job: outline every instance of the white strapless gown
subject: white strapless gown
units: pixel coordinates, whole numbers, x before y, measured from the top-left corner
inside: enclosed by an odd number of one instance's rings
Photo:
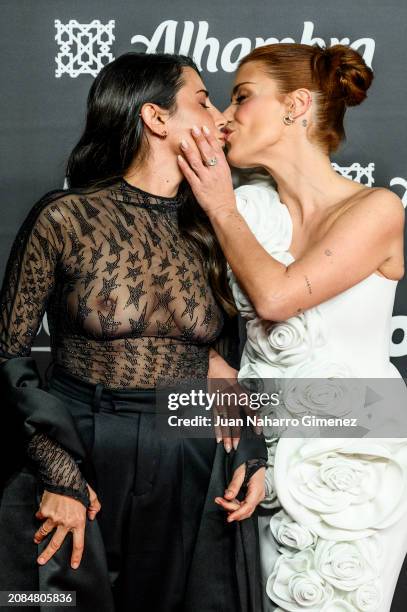
[[[267,514],[259,518],[261,550],[266,610],[329,612],[388,612],[402,563],[407,552],[407,438],[393,438],[395,428],[389,426],[389,438],[268,438],[269,466],[266,473],[268,495],[263,505]],[[404,381],[389,359],[392,314],[397,282],[373,274],[349,289],[316,307],[282,322],[273,324],[258,318],[249,300],[240,287],[232,271],[228,269],[229,282],[240,313],[247,321],[247,339],[242,356],[238,379],[253,378],[267,379],[322,378],[332,381],[361,378],[378,379],[398,378],[404,391]],[[280,202],[277,192],[271,186],[247,185],[236,190],[238,208],[261,245],[275,258],[286,265],[295,261],[289,251],[292,238],[292,221],[287,207]],[[379,401],[373,406],[379,415],[380,437],[388,425],[385,405]]]

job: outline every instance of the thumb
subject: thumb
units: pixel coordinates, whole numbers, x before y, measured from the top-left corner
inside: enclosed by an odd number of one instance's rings
[[[92,489],[88,483],[87,484],[89,495],[90,503],[87,509],[89,519],[94,520],[95,517],[98,512],[101,508],[101,505],[94,490]]]
[[[242,486],[244,480],[245,472],[245,464],[243,464],[237,468],[234,473],[231,481],[225,491],[224,497],[229,500],[234,499],[238,494]]]
[[[98,509],[93,509],[90,507],[89,506],[87,510],[88,512],[88,517],[90,520],[94,520],[98,511]]]

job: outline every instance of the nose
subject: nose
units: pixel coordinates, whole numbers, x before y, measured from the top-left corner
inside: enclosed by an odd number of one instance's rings
[[[225,122],[225,125],[233,120],[234,112],[234,108],[232,104],[230,104],[223,112],[223,118]]]
[[[219,111],[219,116],[215,121],[216,126],[219,131],[222,131],[225,126],[227,122],[223,115]]]
[[[211,106],[210,110],[212,117],[212,118],[218,131],[222,131],[222,130],[226,123],[226,121],[222,113],[218,110],[216,106],[212,105]]]

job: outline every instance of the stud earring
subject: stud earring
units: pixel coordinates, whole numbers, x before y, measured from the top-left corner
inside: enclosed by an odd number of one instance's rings
[[[290,111],[283,117],[283,121],[285,125],[292,125],[295,121],[295,120],[292,115],[292,112]]]

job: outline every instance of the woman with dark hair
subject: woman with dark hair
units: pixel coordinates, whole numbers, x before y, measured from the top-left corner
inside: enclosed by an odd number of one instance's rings
[[[401,200],[388,189],[367,187],[335,173],[329,157],[344,138],[343,120],[347,107],[358,105],[365,99],[374,74],[357,51],[339,44],[327,49],[300,44],[284,43],[259,47],[243,59],[236,74],[231,106],[226,110],[228,162],[238,168],[261,168],[274,178],[278,189],[263,185],[245,185],[233,191],[229,167],[219,144],[207,130],[196,130],[192,138],[181,144],[179,163],[203,209],[207,212],[229,263],[229,279],[236,303],[247,319],[247,338],[237,379],[259,379],[259,385],[277,380],[283,417],[323,417],[352,416],[358,427],[336,426],[292,428],[279,438],[278,429],[264,428],[269,448],[269,466],[265,476],[268,492],[264,505],[267,509],[259,520],[266,610],[339,612],[388,612],[400,569],[407,551],[407,440],[397,426],[395,406],[404,416],[407,397],[404,381],[389,357],[392,313],[397,282],[404,276],[404,212]],[[209,158],[218,162],[207,169],[199,160]],[[233,509],[233,503],[223,501],[224,508]]]
[[[206,122],[222,143],[222,133],[216,128],[222,117],[208,102],[208,95],[195,64],[187,57],[127,53],[102,69],[90,89],[85,130],[69,159],[67,171],[69,190],[50,192],[33,207],[18,232],[8,262],[0,299],[0,378],[5,408],[21,444],[16,455],[19,465],[6,480],[0,508],[2,590],[76,591],[76,610],[160,612],[222,610],[258,611],[258,591],[255,507],[264,495],[265,439],[243,428],[240,445],[218,444],[214,438],[168,437],[156,428],[156,389],[161,382],[182,383],[183,379],[234,378],[237,372],[214,349],[222,345],[222,323],[235,312],[227,287],[225,262],[207,218],[193,198],[175,161],[179,140],[187,135],[192,125]],[[53,369],[43,388],[30,350],[45,311],[49,321]],[[218,497],[243,507],[245,521],[228,520]],[[21,446],[26,445],[28,462],[22,459]]]

